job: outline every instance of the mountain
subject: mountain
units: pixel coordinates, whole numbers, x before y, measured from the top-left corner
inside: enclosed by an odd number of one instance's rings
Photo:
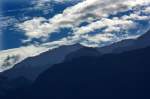
[[[64,61],[66,56],[67,55],[72,52],[84,47],[79,44],[75,44],[77,45],[64,46],[57,48],[56,49],[47,51],[34,57],[31,57],[27,58],[21,62],[17,64],[12,68],[3,72],[0,73],[0,80],[1,78],[0,85],[0,96],[2,93],[2,96],[9,92],[12,92],[17,89],[22,87],[31,85],[38,76],[43,72],[52,66],[52,65],[60,63]]]
[[[54,49],[55,50],[50,50],[39,55],[35,57],[30,57],[19,63],[14,66],[14,68],[13,68],[1,73],[1,75],[5,76],[6,77],[11,80],[11,79],[15,79],[19,77],[24,77],[29,80],[32,81],[34,81],[37,77],[37,76],[48,68],[55,64],[62,62],[63,62],[63,59],[64,61],[66,55],[72,52],[81,48],[82,46],[78,44],[69,46],[64,46]]]
[[[13,93],[9,93],[8,96],[2,99],[10,99],[10,97],[14,99],[69,99],[139,99],[143,98],[146,99],[150,98],[149,95],[150,81],[149,76],[150,78],[150,63],[149,59],[150,55],[150,47],[145,48],[132,51],[130,51],[118,54],[109,54],[101,56],[84,56],[76,58],[72,60],[66,61],[62,63],[54,65],[54,66],[48,69],[40,75],[36,81],[29,87],[23,90],[17,90]]]
[[[79,44],[64,46],[52,50],[47,48],[52,45],[48,44],[48,46],[44,45],[42,46],[44,47],[34,47],[32,46],[26,47],[19,49],[15,49],[11,51],[7,51],[3,52],[0,53],[0,69],[4,70],[2,71],[7,70],[4,72],[0,73],[1,74],[6,76],[10,78],[10,79],[14,79],[18,77],[22,76],[32,81],[34,81],[39,74],[43,71],[46,70],[47,67],[42,68],[44,67],[41,65],[49,64],[53,65],[61,62],[65,59],[66,60],[70,60],[76,57],[87,56],[85,55],[94,56],[101,55],[111,53],[119,53],[136,49],[143,48],[150,46],[150,44],[145,42],[149,42],[150,41],[149,36],[150,38],[150,30],[147,32],[142,36],[136,39],[132,39],[124,40],[120,42],[101,48],[88,48],[83,46]],[[13,66],[13,69],[8,70],[6,69],[12,68]],[[71,54],[69,54],[71,52],[75,52]],[[98,52],[99,50],[99,54],[97,54]],[[68,53],[69,55],[68,57],[67,55]],[[32,50],[31,52],[29,51]],[[33,71],[34,69],[34,73]]]
[[[35,57],[30,57],[25,59],[19,63],[16,64],[13,68],[1,73],[0,74],[1,77],[0,78],[1,79],[0,84],[0,94],[6,94],[10,91],[11,92],[19,88],[21,88],[25,86],[30,86],[38,77],[41,74],[48,69],[53,67],[56,64],[60,64],[66,62],[74,61],[76,59],[81,58],[81,62],[82,60],[81,56],[82,57],[92,57],[90,58],[97,57],[105,57],[105,54],[112,53],[112,54],[123,53],[127,51],[133,50],[135,49],[144,48],[150,45],[148,42],[150,41],[149,36],[150,38],[150,31],[147,32],[147,33],[135,40],[125,40],[114,44],[107,47],[99,48],[91,48],[85,47],[79,44],[64,46],[52,50],[44,51],[46,52],[33,56]],[[47,46],[47,47],[41,48],[41,49],[36,51],[35,49],[35,52],[39,53],[39,50],[41,53],[42,49],[46,50],[44,49],[50,46]],[[11,58],[15,59],[11,56],[6,58],[6,59],[10,60]],[[111,58],[113,59],[111,55],[110,56],[110,60]],[[30,52],[29,50],[25,52]],[[16,54],[16,51],[12,52],[14,53],[15,52]],[[89,62],[87,59],[87,63]],[[26,53],[22,54],[25,55],[25,54]],[[63,64],[62,67],[63,69]]]
[[[150,46],[150,43],[147,42],[150,42],[150,38],[149,40],[150,36],[150,30],[148,31],[144,34],[138,38],[136,39],[130,39],[124,40],[120,42],[115,43],[109,46],[104,47],[100,48],[98,48],[99,51],[104,54],[111,53],[119,53],[132,50],[143,48]]]
[[[0,72],[1,72],[5,71],[14,67],[14,65],[15,65],[21,62],[27,58],[30,57],[34,57],[42,53],[43,52],[47,51],[49,49],[45,46],[35,46],[29,45],[31,46],[25,46],[18,48],[11,49],[2,51],[0,53]]]
[[[68,54],[65,58],[65,61],[69,61],[74,59],[77,58],[85,56],[99,56],[103,55],[103,54],[99,52],[96,48],[92,48],[85,47],[81,48],[73,52]]]
[[[111,45],[99,48],[82,48],[78,50],[73,53],[68,55],[66,58],[66,60],[73,60],[71,59],[79,57],[84,56],[88,56],[86,55],[92,56],[96,56],[114,53],[120,53],[124,52],[138,49],[143,48],[150,46],[150,43],[146,43],[149,42],[150,42],[150,30],[148,31],[143,35],[139,37],[136,39],[128,39],[115,43]]]

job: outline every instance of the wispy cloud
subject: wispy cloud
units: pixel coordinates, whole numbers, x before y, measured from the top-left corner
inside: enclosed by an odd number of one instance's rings
[[[59,4],[59,3],[63,4],[68,3],[73,3],[71,4],[76,3],[80,1],[84,1],[82,0],[32,0],[32,4],[35,6],[31,7],[35,9],[43,10],[43,12],[47,13],[51,11],[53,11],[53,4]]]

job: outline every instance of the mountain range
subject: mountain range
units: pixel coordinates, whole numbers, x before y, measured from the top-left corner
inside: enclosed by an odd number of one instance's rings
[[[55,99],[77,99],[89,98],[89,99],[98,97],[104,99],[108,99],[112,97],[115,99],[125,99],[129,98],[136,99],[144,97],[146,98],[148,91],[149,73],[150,69],[149,66],[150,64],[149,59],[150,55],[149,50],[150,43],[150,30],[140,37],[136,39],[132,39],[124,40],[120,42],[101,48],[91,48],[85,47],[79,44],[72,45],[68,46],[64,46],[57,48],[53,50],[47,51],[37,56],[28,58],[17,64],[13,68],[3,72],[0,75],[0,96],[7,96],[2,99],[10,99],[10,97],[15,97],[12,99],[42,99],[42,97]]]

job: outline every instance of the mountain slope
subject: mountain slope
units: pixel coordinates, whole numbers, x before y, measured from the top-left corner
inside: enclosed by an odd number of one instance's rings
[[[149,31],[142,36],[135,40],[129,39],[130,40],[125,40],[111,45],[106,47],[100,48],[87,48],[82,46],[78,44],[69,46],[63,46],[59,48],[55,49],[57,50],[52,50],[45,52],[40,55],[34,57],[28,58],[14,66],[14,68],[6,71],[0,74],[7,76],[11,79],[15,79],[15,78],[23,76],[24,77],[31,80],[35,80],[38,75],[49,67],[42,67],[46,64],[51,64],[51,65],[62,62],[64,59],[65,58],[67,60],[71,60],[71,59],[89,55],[90,56],[96,56],[109,53],[118,53],[122,52],[136,49],[141,48],[143,48],[150,45],[150,44],[145,42],[149,42],[150,38],[149,40],[150,35],[150,31]],[[71,54],[69,54],[71,52],[75,52]],[[99,50],[99,52],[101,53],[97,54]],[[34,71],[34,72],[32,71],[33,69]],[[68,53],[69,55],[67,55]],[[45,58],[46,57],[48,58]]]
[[[118,53],[135,49],[142,48],[149,46],[149,43],[146,43],[150,41],[149,36],[150,38],[150,31],[149,31],[142,36],[135,40],[126,40],[112,45],[107,47],[101,48],[90,48],[84,47],[78,44],[74,45],[67,46],[63,46],[59,48],[53,49],[55,50],[50,50],[41,54],[37,56],[28,58],[14,66],[15,67],[2,73],[0,78],[4,78],[6,79],[2,79],[0,83],[1,84],[0,89],[0,94],[6,91],[3,91],[5,90],[13,90],[17,88],[21,88],[22,87],[27,86],[35,81],[38,76],[46,70],[54,65],[59,63],[71,61],[77,58],[79,58],[84,57],[84,56],[93,58],[94,57],[99,57],[103,55],[103,54],[112,53]],[[113,59],[111,55],[110,60],[111,58],[113,62]],[[15,83],[18,82],[18,87]],[[87,60],[87,64],[88,62],[90,60]],[[26,83],[21,83],[23,82],[28,82]],[[102,56],[105,57],[105,56],[106,55]],[[82,66],[82,61],[81,64]],[[125,64],[127,63],[122,63]],[[96,61],[95,63],[97,63]],[[12,82],[13,84],[11,84]],[[2,88],[3,90],[1,90]],[[8,88],[9,87],[11,88]]]
[[[90,49],[86,48],[87,49],[82,48],[78,50],[73,53],[68,55],[66,58],[67,61],[69,59],[70,60],[74,58],[78,58],[79,57],[88,55],[91,56],[96,56],[108,54],[113,53],[120,53],[124,52],[138,49],[143,48],[150,46],[150,43],[146,43],[149,42],[150,42],[150,30],[148,31],[143,35],[136,39],[129,39],[121,41],[105,47],[97,48],[88,48]],[[97,54],[98,53],[100,54]]]
[[[50,68],[52,65],[63,62],[65,59],[66,55],[67,55],[72,52],[81,48],[83,48],[83,46],[76,44],[77,45],[64,46],[57,48],[56,49],[47,51],[34,57],[30,57],[15,65],[13,68],[6,71],[0,73],[0,80],[1,78],[0,85],[0,95],[4,95],[9,92],[13,92],[15,90],[19,88],[21,88],[25,86],[30,86],[39,75],[48,68]]]
[[[29,57],[33,57],[38,55],[44,51],[47,51],[47,48],[45,47],[41,47],[29,46],[25,46],[27,47],[23,47],[12,49],[7,50],[3,51],[0,52],[0,72],[2,72],[6,70],[10,69],[16,64],[20,62]]]
[[[34,81],[37,77],[38,75],[51,66],[58,63],[62,62],[65,58],[66,55],[72,52],[81,48],[82,46],[78,44],[74,45],[68,46],[63,46],[59,48],[45,52],[40,55],[39,55],[35,57],[28,58],[14,66],[15,67],[11,69],[1,73],[1,75],[5,76],[6,77],[11,80],[11,79],[15,79],[19,77],[24,77],[29,80],[32,81]]]
[[[138,99],[145,98],[143,99],[149,98],[150,78],[149,80],[150,74],[150,63],[149,59],[150,55],[150,47],[142,49],[132,51],[119,54],[110,54],[102,56],[98,56],[82,57],[68,61],[55,65],[47,70],[39,76],[35,83],[29,88],[22,92],[18,91],[16,91],[16,93],[9,95],[14,99],[49,99],[104,99]],[[8,98],[4,98],[4,99],[8,99],[11,97],[6,97]]]

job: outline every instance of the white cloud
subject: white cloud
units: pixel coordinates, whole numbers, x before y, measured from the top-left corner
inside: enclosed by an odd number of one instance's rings
[[[53,18],[47,19],[41,17],[26,21],[18,25],[21,29],[25,31],[25,33],[30,39],[35,38],[39,38],[44,37],[46,38],[55,32],[59,31],[60,28],[72,28],[73,30],[73,36],[71,37],[66,37],[67,39],[81,43],[86,41],[92,41],[98,45],[102,42],[105,43],[106,41],[103,36],[101,37],[98,35],[102,35],[100,32],[97,34],[98,38],[97,37],[85,36],[90,32],[92,32],[98,29],[106,28],[102,33],[108,33],[114,36],[111,37],[115,37],[117,36],[118,41],[124,39],[129,38],[130,34],[128,34],[128,30],[136,28],[134,27],[139,24],[134,20],[148,20],[149,22],[149,15],[143,15],[141,14],[142,12],[146,14],[149,12],[148,6],[150,5],[150,1],[148,0],[123,0],[125,1],[119,0],[85,0],[73,6],[67,8],[60,14],[56,14]],[[125,12],[130,10],[133,10],[133,13],[127,14],[125,14],[120,17],[116,16],[117,17],[110,18],[109,16],[113,14],[114,15],[120,12]],[[86,26],[81,26],[80,28],[80,24],[83,22],[87,22],[90,23]],[[125,31],[127,32],[121,33],[118,37],[118,33]],[[135,34],[130,35],[136,37],[137,36],[136,32]],[[146,7],[144,8],[146,9],[142,10],[142,6]],[[141,33],[142,34],[137,34],[139,35],[143,34]],[[99,39],[99,40],[96,39],[100,38]],[[113,40],[115,39],[110,39]]]
[[[81,35],[82,34],[91,32],[97,29],[101,29],[102,28],[107,27],[107,29],[108,30],[108,28],[114,28],[118,30],[117,27],[121,29],[127,29],[133,27],[134,27],[134,23],[132,21],[128,20],[123,20],[116,18],[118,19],[113,19],[103,18],[99,21],[97,21],[92,23],[87,26],[82,27],[78,29],[78,31],[73,34],[77,35],[75,34]],[[113,31],[106,31],[109,32],[113,32]]]
[[[0,31],[0,50],[4,49],[3,48],[3,35],[1,29]]]
[[[150,7],[147,7],[147,9],[146,7],[144,11],[146,14],[150,14]]]
[[[67,39],[63,38],[65,39],[61,39],[61,40],[48,43],[43,44],[39,46],[31,45],[18,48],[11,49],[2,51],[0,51],[0,72],[2,72],[11,68],[15,65],[19,63],[29,57],[34,57],[39,55],[44,52],[54,49],[55,49],[62,45],[72,45],[71,42],[67,42]]]
[[[0,53],[0,72],[1,72],[10,68],[11,68],[16,64],[20,62],[26,58],[29,57],[35,56],[43,52],[43,51],[47,51],[45,49],[41,47],[42,48],[37,48],[34,46],[27,46],[29,47],[24,47],[13,49],[2,51]]]
[[[22,29],[23,27],[25,31],[29,31],[26,33],[26,36],[28,36],[32,38],[35,38],[33,37],[38,38],[42,36],[49,36],[45,34],[49,32],[48,31],[47,26],[49,29],[49,24],[44,23],[42,24],[43,21],[45,21],[47,20],[41,17],[37,18],[35,18],[29,21],[25,21],[24,23],[19,25]]]
[[[17,64],[25,59],[29,57],[33,57],[41,54],[42,53],[47,51],[58,47],[57,45],[56,47],[54,43],[50,43],[50,44],[38,46],[33,46],[33,45],[21,47],[20,48],[16,48],[2,51],[0,53],[0,72],[2,72],[11,68],[16,64]]]
[[[34,3],[34,7],[39,9],[43,9],[53,6],[50,4],[55,3],[69,3],[69,2],[73,3],[81,1],[84,1],[82,0],[33,0],[32,3],[33,5]]]

